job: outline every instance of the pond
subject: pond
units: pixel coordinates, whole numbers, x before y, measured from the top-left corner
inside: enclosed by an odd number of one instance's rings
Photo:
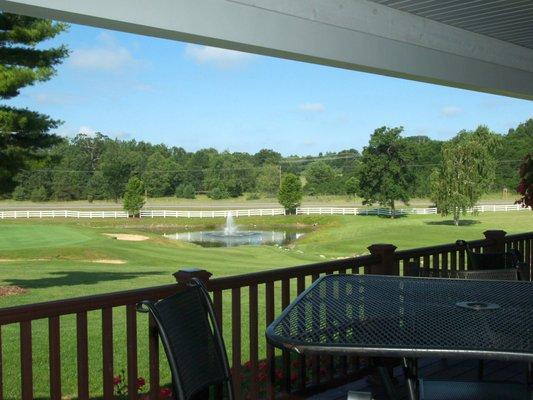
[[[163,236],[172,240],[178,240],[190,242],[206,247],[231,247],[245,245],[284,245],[288,244],[304,235],[302,231],[288,230],[240,230],[233,220],[231,213],[229,213],[227,218],[225,227],[221,230],[193,231],[164,234]]]

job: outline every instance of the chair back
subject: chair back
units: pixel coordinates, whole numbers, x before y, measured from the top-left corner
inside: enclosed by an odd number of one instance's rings
[[[214,315],[211,299],[201,281],[197,279],[192,279],[185,288],[174,295],[158,301],[143,301],[137,305],[137,309],[142,312],[150,312],[155,320],[171,371],[175,396],[176,400],[191,400],[208,399],[210,390],[216,387],[225,391],[228,399],[234,398],[230,372],[225,346]]]
[[[475,252],[471,249],[466,241],[462,240],[457,240],[456,244],[465,249],[467,255],[469,270],[485,270],[508,269],[517,268],[521,258],[520,252],[514,249],[507,252],[489,252],[479,253]]]

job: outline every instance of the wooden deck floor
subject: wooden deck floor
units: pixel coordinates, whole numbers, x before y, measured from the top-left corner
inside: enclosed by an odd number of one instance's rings
[[[419,368],[421,377],[426,378],[450,380],[477,380],[478,368],[478,361],[464,361],[432,359],[420,360]],[[519,363],[488,361],[484,365],[484,380],[488,381],[507,382],[520,382],[525,384],[526,378],[526,365]],[[373,387],[369,384],[368,379],[363,379],[338,388],[334,389],[306,398],[310,400],[345,400],[348,391],[357,391],[372,392],[374,398],[378,400],[386,400],[387,398],[384,393],[380,388]],[[398,384],[399,393],[406,398],[403,374],[401,368],[396,368],[393,373]]]

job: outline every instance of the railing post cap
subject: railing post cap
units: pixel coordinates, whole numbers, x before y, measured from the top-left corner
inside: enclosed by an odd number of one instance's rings
[[[376,243],[378,244],[373,244],[368,247],[368,251],[369,250],[371,254],[377,254],[392,253],[398,248],[394,245],[392,244],[380,243]]]
[[[193,267],[191,268],[185,268],[178,271],[173,274],[177,282],[182,283],[188,282],[193,278],[197,278],[205,282],[209,280],[212,275],[209,271],[202,269]]]
[[[506,231],[502,230],[488,230],[483,232],[484,235],[487,239],[492,238],[500,238],[504,237],[507,233]]]

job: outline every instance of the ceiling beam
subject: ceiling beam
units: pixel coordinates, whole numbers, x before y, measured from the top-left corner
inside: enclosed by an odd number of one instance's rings
[[[207,45],[342,68],[527,99],[533,99],[533,50],[456,28],[365,0],[98,0],[84,1],[62,0],[0,0],[0,8],[5,11],[181,41]]]

